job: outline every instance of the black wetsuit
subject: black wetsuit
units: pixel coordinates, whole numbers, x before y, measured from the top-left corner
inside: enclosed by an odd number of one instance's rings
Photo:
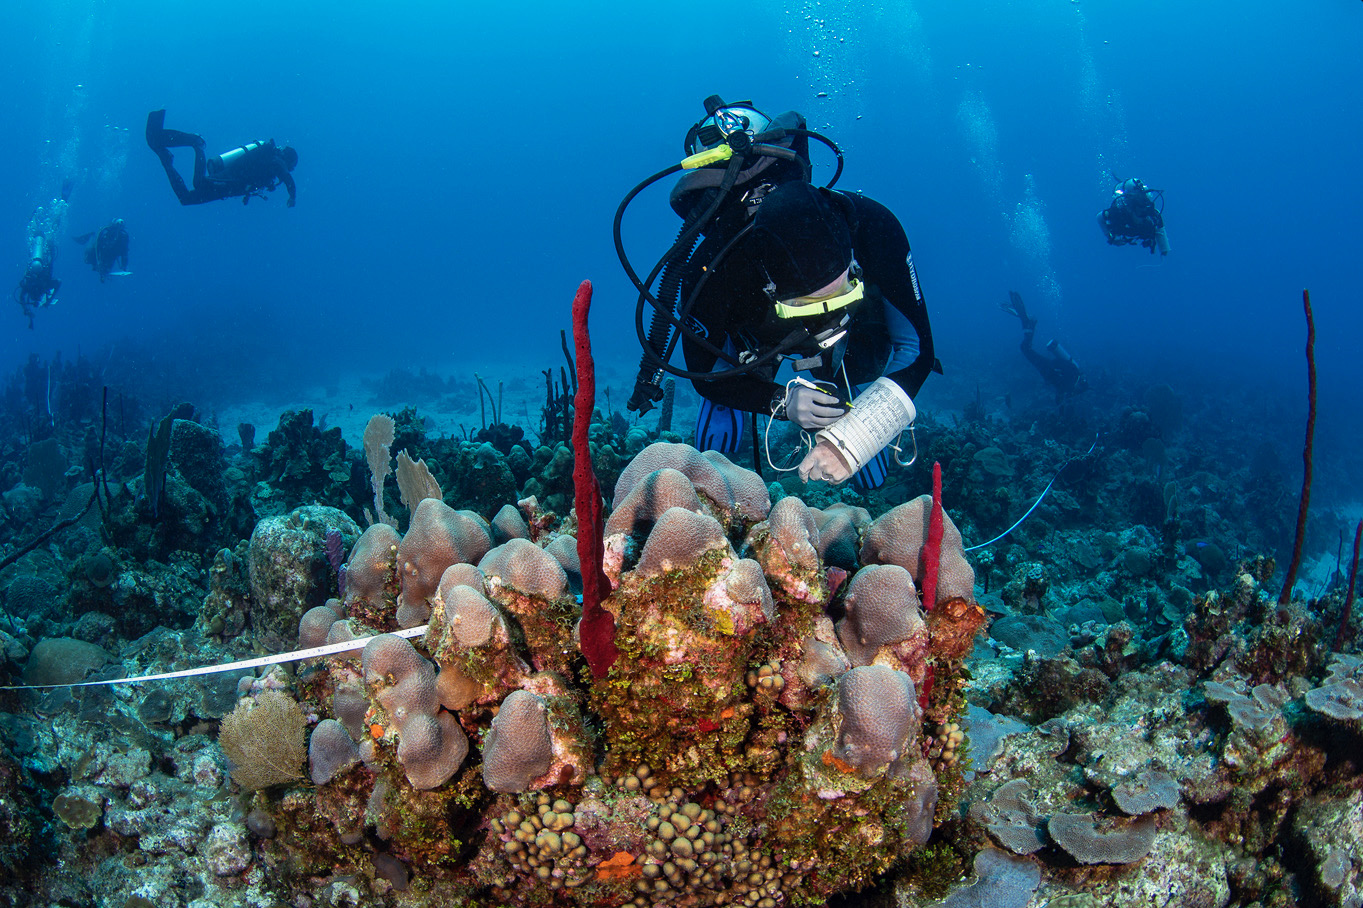
[[[62,281],[53,278],[53,270],[55,258],[55,245],[47,238],[42,241],[41,251],[37,257],[31,260],[16,290],[15,296],[28,320],[29,329],[34,327],[33,317],[37,309],[54,304]]]
[[[205,155],[203,138],[197,135],[163,128],[164,111],[155,111],[149,116],[146,131],[148,145],[157,155],[176,195],[182,205],[200,204],[231,197],[241,197],[244,204],[254,195],[273,190],[281,183],[287,188],[291,207],[296,200],[296,187],[280,148],[273,141],[250,143],[243,153],[224,166],[221,155],[210,159]],[[176,147],[192,147],[195,155],[192,190],[188,187],[175,167],[170,149]]]
[[[127,271],[130,239],[126,228],[121,224],[109,224],[99,230],[93,239],[84,249],[84,259],[98,274],[102,283],[114,269],[116,263],[118,271]]]
[[[912,264],[909,242],[899,220],[884,206],[858,193],[838,193],[848,201],[854,255],[863,272],[866,295],[850,322],[843,361],[852,385],[873,381],[884,373],[913,398],[935,366],[934,348],[928,314]],[[772,304],[763,290],[768,280],[755,256],[745,254],[744,239],[724,258],[705,285],[688,319],[689,326],[719,348],[728,346],[738,353],[771,350],[791,333],[793,325],[774,316]],[[768,367],[727,379],[693,381],[698,392],[710,401],[740,411],[770,415],[772,401],[782,395],[785,388],[774,381],[779,362]],[[711,262],[736,234],[738,225],[710,233],[691,258],[692,269],[683,279],[681,299],[688,299],[701,273],[701,266]],[[714,354],[685,337],[682,344],[687,370],[700,372],[729,367]],[[816,378],[832,380],[836,368],[825,351],[823,365],[810,371]],[[916,342],[916,356],[905,362]]]
[[[1040,354],[1033,349],[1034,328],[1024,328],[1023,340],[1020,345],[1021,352],[1036,369],[1047,383],[1055,389],[1058,401],[1082,392],[1087,387],[1082,372],[1072,358],[1057,354],[1048,348],[1047,356]]]
[[[1137,243],[1153,251],[1156,247],[1159,232],[1164,226],[1163,218],[1147,190],[1139,189],[1117,195],[1108,208],[1100,213],[1099,220],[1108,243],[1112,245],[1125,245]]]

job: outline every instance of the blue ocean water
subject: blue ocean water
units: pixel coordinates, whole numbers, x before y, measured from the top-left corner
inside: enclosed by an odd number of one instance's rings
[[[1357,446],[1360,314],[1356,271],[1362,8],[1344,0],[1303,4],[1130,2],[758,2],[719,9],[644,9],[642,4],[236,3],[224,6],[60,1],[6,5],[0,16],[0,114],[9,140],[0,148],[0,258],[11,286],[23,269],[26,221],[69,178],[75,185],[64,231],[78,235],[118,215],[132,230],[132,277],[100,285],[72,243],[60,250],[61,302],[28,329],[14,306],[0,345],[0,372],[8,374],[31,354],[154,359],[165,369],[164,399],[242,395],[265,387],[302,406],[306,387],[354,372],[424,367],[451,374],[488,360],[523,364],[530,377],[561,362],[558,334],[578,280],[595,282],[594,332],[600,358],[627,373],[637,357],[632,292],[611,248],[610,217],[630,186],[679,159],[682,138],[708,94],[750,98],[769,112],[798,108],[847,151],[842,187],[862,190],[893,208],[908,229],[947,374],[928,383],[920,406],[949,410],[978,392],[990,400],[1038,385],[1016,350],[1016,325],[996,307],[1015,288],[1090,372],[1224,397],[1287,451],[1299,444],[1304,405],[1302,287],[1311,287],[1320,335],[1320,460],[1342,477]],[[167,125],[205,135],[211,153],[270,136],[299,149],[297,208],[271,200],[179,207],[142,135],[147,110],[167,108]],[[1094,223],[1116,175],[1165,189],[1172,254],[1162,261],[1135,247],[1107,247]],[[632,255],[650,264],[678,227],[660,187],[637,200],[624,225]],[[831,157],[816,150],[817,176],[828,177]]]
[[[1363,515],[1358,256],[1363,7],[1354,0],[1178,4],[1167,0],[801,0],[677,7],[632,3],[167,3],[144,0],[48,0],[0,5],[0,283],[20,280],[30,218],[71,183],[56,269],[61,301],[28,324],[14,304],[0,308],[0,423],[6,426],[0,557],[43,542],[2,579],[0,685],[74,672],[175,668],[290,648],[302,597],[283,595],[286,570],[265,574],[258,599],[247,535],[272,520],[256,551],[288,568],[270,537],[319,475],[359,518],[370,502],[354,431],[377,409],[444,407],[432,437],[482,419],[470,375],[507,386],[531,434],[579,280],[595,283],[593,331],[600,371],[619,410],[638,360],[633,291],[615,256],[610,221],[631,186],[675,162],[706,95],[751,99],[770,113],[796,108],[846,151],[842,182],[888,205],[907,227],[945,370],[918,397],[926,456],[888,487],[926,480],[935,441],[954,474],[944,496],[973,545],[1027,513],[1025,530],[972,556],[980,608],[995,621],[973,652],[970,719],[971,755],[983,775],[1003,734],[1027,735],[1035,758],[1008,761],[1052,805],[1088,809],[1139,763],[1170,771],[1184,787],[1160,806],[1160,855],[1140,874],[1075,872],[1057,822],[1048,856],[1009,863],[1019,905],[1075,885],[1132,905],[1194,887],[1208,904],[1268,904],[1295,888],[1321,904],[1359,893],[1357,719],[1330,688],[1363,672],[1338,611],[1346,530]],[[293,684],[313,719],[339,709],[305,665],[296,675],[73,694],[0,694],[0,904],[261,904],[287,892],[297,905],[348,904],[415,880],[433,902],[462,871],[394,822],[369,765],[350,778],[350,827],[322,815],[340,786],[301,799],[318,804],[314,855],[279,835],[270,794],[243,818],[218,722],[238,701]],[[186,445],[254,419],[260,441],[285,409],[308,407],[347,430],[349,461],[298,439],[214,453],[196,472],[233,499],[193,532],[191,507],[171,521],[153,512],[138,441],[179,400],[199,408]],[[297,207],[271,198],[180,207],[142,134],[148,111],[165,108],[167,126],[205,135],[211,154],[270,137],[299,149]],[[76,486],[94,452],[96,404],[39,440],[43,374],[56,361],[83,361],[119,398],[114,490]],[[1314,300],[1320,387],[1313,519],[1297,604],[1273,607],[1282,572],[1246,559],[1290,550],[1306,404],[1302,288]],[[1105,244],[1094,220],[1118,180],[1132,175],[1164,191],[1171,255]],[[1062,408],[1018,351],[1018,322],[998,309],[1011,289],[1083,365],[1092,390]],[[131,275],[100,283],[69,238],[121,216],[132,232]],[[624,238],[644,271],[678,231],[661,184],[629,208]],[[1184,409],[1167,458],[1156,431],[1115,436],[1161,384]],[[953,773],[962,733],[946,710],[921,727],[923,755]],[[462,410],[403,380],[419,369],[461,379]],[[774,668],[739,665],[726,689],[757,699]],[[459,784],[482,798],[480,828],[503,831],[469,761]],[[541,898],[507,878],[482,894],[499,905]],[[37,535],[83,502],[88,520],[46,543]],[[43,492],[9,480],[65,455]],[[295,539],[319,536],[339,561],[342,539],[305,518]],[[10,409],[26,362],[37,391]],[[482,705],[462,717],[480,736],[492,722]],[[832,156],[815,146],[816,180],[830,177]],[[340,592],[340,572],[305,592]],[[308,477],[280,461],[306,452]],[[832,587],[849,574],[826,558]],[[142,405],[123,423],[122,395]]]

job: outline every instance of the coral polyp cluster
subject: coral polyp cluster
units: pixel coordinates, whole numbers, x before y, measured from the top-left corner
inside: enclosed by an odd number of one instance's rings
[[[561,527],[528,538],[531,521],[500,521],[523,534],[488,549],[493,533],[475,516],[427,498],[406,538],[379,524],[363,534],[352,553],[344,618],[324,609],[307,613],[299,630],[305,643],[375,633],[359,658],[335,658],[302,674],[302,700],[317,716],[310,749],[318,817],[304,825],[330,841],[292,844],[344,864],[346,844],[371,827],[386,854],[442,893],[485,905],[818,904],[834,893],[862,888],[929,838],[939,804],[960,788],[959,772],[924,728],[925,711],[947,718],[960,657],[984,618],[960,573],[959,534],[951,535],[942,557],[921,558],[929,501],[871,522],[834,508],[826,515],[789,496],[773,505],[759,476],[681,444],[646,448],[622,474],[603,546],[618,657],[604,677],[594,679],[578,649],[575,625],[581,610],[570,591]],[[924,610],[914,574],[941,560],[950,601]],[[391,633],[415,614],[430,614],[425,634],[410,641]],[[825,567],[822,552],[835,545],[851,568]],[[862,549],[858,562],[859,526],[876,544]]]

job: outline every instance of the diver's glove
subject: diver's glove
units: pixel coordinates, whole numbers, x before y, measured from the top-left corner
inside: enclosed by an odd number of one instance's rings
[[[810,430],[822,429],[832,425],[848,411],[845,403],[805,379],[797,378],[788,384],[783,403],[778,406],[777,417],[782,415],[803,429]]]
[[[865,389],[852,403],[845,415],[816,434],[816,451],[826,445],[831,446],[846,464],[849,476],[858,471],[888,445],[894,444],[903,431],[911,426],[916,416],[916,408],[908,394],[894,381],[882,376]],[[801,464],[801,478],[825,478],[817,475],[806,475],[806,464]],[[812,468],[817,462],[807,457],[806,462]],[[829,476],[832,481],[842,481]]]

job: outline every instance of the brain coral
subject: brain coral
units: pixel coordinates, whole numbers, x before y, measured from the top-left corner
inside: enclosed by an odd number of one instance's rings
[[[408,720],[402,728],[396,754],[409,781],[415,789],[426,790],[438,788],[451,778],[466,757],[469,749],[467,736],[451,713],[442,710],[436,714],[416,716]]]
[[[575,537],[566,534],[556,536],[545,545],[545,550],[557,559],[567,574],[571,577],[580,577],[581,572],[580,561],[577,549],[577,541]]]
[[[532,542],[522,539],[513,539],[489,551],[479,564],[479,570],[484,574],[488,596],[508,613],[532,652],[532,663],[536,669],[568,673],[573,651],[572,632],[580,611],[574,598],[568,594],[566,573],[556,558]]]
[[[442,594],[443,621],[453,639],[463,648],[477,647],[487,643],[502,622],[500,614],[494,605],[478,590],[466,585],[457,585]]]
[[[926,654],[927,629],[917,604],[918,598],[912,579],[907,570],[897,565],[870,565],[853,574],[844,601],[846,616],[837,625],[838,636],[853,666],[869,665],[880,655],[883,648],[893,644],[909,643],[912,651],[906,655],[905,662],[922,663]]]
[[[347,610],[355,603],[366,603],[378,607],[394,589],[397,552],[401,539],[396,530],[386,524],[378,523],[370,526],[361,534],[351,552],[347,564],[345,599]]]
[[[463,585],[446,586],[444,581],[426,633],[426,646],[439,665],[437,680],[437,695],[442,705],[449,709],[463,709],[477,702],[491,705],[506,691],[520,686],[529,668],[516,652],[505,614],[478,589]]]
[[[864,508],[837,502],[824,509],[812,509],[819,532],[819,552],[824,563],[850,570],[857,566],[862,533],[872,522],[869,511]]]
[[[322,719],[309,737],[309,758],[310,774],[314,783],[320,785],[327,783],[334,777],[359,761],[359,750],[343,724],[336,719]]]
[[[920,716],[951,714],[968,631],[952,636],[962,650],[941,650],[933,614],[891,610],[878,590],[897,574],[900,598],[914,599],[906,568],[884,565],[858,571],[853,546],[860,513],[833,507],[834,524],[792,497],[771,508],[758,476],[683,446],[663,446],[636,460],[615,493],[624,513],[606,543],[612,588],[601,605],[613,618],[618,659],[600,680],[586,669],[573,632],[582,612],[566,585],[563,560],[546,550],[553,539],[575,554],[571,523],[526,503],[534,540],[516,537],[472,563],[451,563],[435,580],[426,635],[409,643],[394,636],[371,640],[359,660],[331,657],[298,683],[318,719],[334,716],[358,747],[365,765],[335,774],[328,766],[349,760],[345,737],[329,726],[315,733],[313,768],[324,781],[313,797],[269,800],[290,835],[257,842],[267,861],[308,853],[319,873],[347,874],[368,897],[368,854],[335,847],[371,841],[447,901],[487,908],[671,904],[710,908],[733,904],[759,908],[825,903],[832,895],[868,888],[930,836],[939,790]],[[837,571],[851,602],[845,632],[860,624],[858,642],[884,639],[872,665],[852,667],[833,624],[821,526],[840,525],[850,567]],[[394,585],[376,570],[385,608],[334,623],[328,635],[392,626]],[[921,637],[915,618],[928,622],[931,652],[903,646]],[[944,775],[940,791],[955,799],[960,779]]]
[[[437,592],[437,596],[443,596],[451,589],[458,586],[466,586],[482,592],[485,588],[485,579],[483,574],[475,565],[467,563],[457,563],[447,568],[441,577]]]
[[[363,682],[374,692],[378,701],[399,726],[409,716],[434,714],[436,706],[434,687],[435,672],[430,663],[420,655],[407,639],[387,634],[374,637],[365,646],[362,653]]]
[[[298,635],[298,645],[300,649],[307,649],[323,645],[332,626],[340,618],[331,607],[324,605],[312,608],[305,612],[300,620]]]
[[[518,689],[507,696],[492,723],[483,747],[483,778],[488,787],[494,791],[515,792],[528,790],[533,780],[545,774],[553,762],[553,750],[548,711],[544,699],[530,692]]]
[[[563,596],[567,588],[567,576],[559,561],[543,549],[526,539],[512,539],[488,552],[477,565],[489,584],[507,587],[522,595],[550,600]]]
[[[422,499],[413,513],[408,531],[402,538],[398,548],[398,564],[401,586],[399,604],[414,604],[433,595],[446,568],[455,563],[475,563],[486,554],[491,546],[491,534],[485,522],[471,511],[457,511],[438,499]]]
[[[736,466],[721,454],[713,451],[702,453],[689,445],[658,442],[647,447],[635,457],[621,474],[616,486],[612,506],[619,507],[632,489],[648,474],[663,468],[672,468],[685,475],[727,521],[752,522],[764,518],[771,507],[770,496],[762,479],[755,473]]]
[[[677,507],[668,510],[659,518],[643,547],[636,570],[640,576],[649,577],[676,570],[684,570],[694,566],[705,553],[718,549],[727,549],[728,545],[723,528],[714,518]]]
[[[775,503],[767,517],[767,525],[769,532],[791,564],[799,567],[817,569],[819,565],[819,529],[813,510],[792,494]]]
[[[908,570],[921,589],[923,582],[921,556],[928,529],[932,500],[930,495],[924,495],[895,507],[874,521],[866,531],[860,556],[862,564],[896,564]],[[930,609],[954,598],[974,602],[974,573],[965,557],[961,535],[948,514],[943,512],[943,532],[936,601],[927,605]]]
[[[874,665],[852,668],[838,679],[838,700],[841,723],[835,757],[863,774],[873,774],[905,756],[910,742],[916,740],[921,714],[912,680],[905,674],[883,666]]]
[[[493,540],[496,544],[500,544],[512,538],[530,538],[530,528],[518,509],[510,504],[506,504],[494,515],[491,525]]]
[[[467,754],[468,742],[462,730],[450,714],[439,711],[435,670],[406,639],[390,635],[379,635],[366,644],[362,656],[364,682],[391,721],[383,736],[395,733],[397,740],[397,758],[414,789],[438,788],[452,776]]]
[[[703,510],[693,482],[679,471],[671,468],[662,468],[643,476],[614,507],[605,527],[605,535],[628,532],[647,537],[654,524],[664,512],[674,507],[698,512]],[[616,486],[618,499],[621,485]]]

